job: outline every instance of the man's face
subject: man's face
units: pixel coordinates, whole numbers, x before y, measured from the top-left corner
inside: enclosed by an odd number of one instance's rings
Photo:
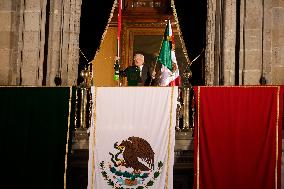
[[[144,57],[142,56],[135,56],[134,58],[134,62],[135,66],[139,66],[138,67],[142,65],[143,65],[144,61]]]

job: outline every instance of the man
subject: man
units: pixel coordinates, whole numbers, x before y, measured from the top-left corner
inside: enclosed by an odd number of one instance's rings
[[[155,75],[156,73],[155,72],[151,70],[150,66],[148,64],[144,64],[144,55],[140,54],[135,54],[134,57],[134,65],[132,66],[127,67],[124,71],[121,72],[121,76],[127,76],[128,86],[149,86],[154,84]]]

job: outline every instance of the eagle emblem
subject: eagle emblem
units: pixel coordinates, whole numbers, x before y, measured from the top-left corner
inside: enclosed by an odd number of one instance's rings
[[[151,146],[145,139],[138,137],[131,136],[127,139],[120,142],[115,142],[113,146],[116,152],[109,152],[110,158],[109,162],[104,161],[100,162],[101,175],[103,176],[104,180],[106,180],[108,185],[112,186],[112,188],[119,189],[127,188],[132,189],[139,189],[148,188],[154,185],[155,180],[157,180],[160,175],[163,165],[163,164],[160,160],[157,164],[157,168],[155,171],[155,154]]]

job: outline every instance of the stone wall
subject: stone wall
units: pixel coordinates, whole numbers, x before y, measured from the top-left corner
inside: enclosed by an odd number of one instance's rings
[[[15,72],[17,70],[13,70],[14,65],[10,65],[12,61],[15,65],[15,61],[16,49],[14,48],[13,47],[16,42],[16,40],[12,40],[18,35],[16,35],[18,27],[17,29],[15,22],[16,15],[17,17],[16,11],[18,7],[15,4],[15,0],[14,1],[10,0],[0,0],[0,85],[7,85],[10,81],[11,83],[11,77],[9,73],[13,71]]]
[[[52,0],[0,0],[0,56],[1,60],[0,65],[0,85],[6,85],[55,86],[54,80],[56,76],[60,78],[62,85],[75,85],[77,80],[77,67],[79,59],[79,39],[81,7],[81,0],[66,0],[62,1]]]
[[[82,0],[65,0],[61,1],[53,0],[51,6],[51,10],[49,18],[50,22],[48,42],[48,52],[47,71],[46,82],[48,86],[55,86],[54,78],[57,77],[61,78],[62,85],[76,85],[77,80],[79,57],[79,42],[80,24],[81,6]]]
[[[271,60],[271,79],[272,83],[279,84],[284,84],[284,21],[283,23],[284,17],[284,1],[282,0],[272,0],[271,4],[268,8],[267,13],[270,16],[267,16],[267,23],[270,27],[270,31],[266,34],[269,35],[271,40],[271,43],[266,44],[270,46],[271,46],[271,50],[268,52],[271,53],[271,57],[268,58]]]
[[[236,32],[236,0],[222,0],[224,7],[221,11],[224,11],[223,24],[223,30],[218,30],[219,25],[218,21],[215,17],[221,0],[217,0],[213,1],[208,1],[208,19],[207,24],[210,28],[207,27],[207,43],[206,66],[206,83],[209,85],[218,85],[219,75],[219,70],[223,68],[224,74],[224,85],[235,85],[235,74],[239,73],[239,85],[258,85],[262,74],[265,78],[268,84],[284,84],[284,24],[282,21],[284,18],[284,0],[265,0],[263,5],[262,1],[254,0],[249,1],[245,0],[241,0],[240,21],[240,43],[239,66],[239,71],[235,72],[235,54]],[[218,36],[222,36],[223,44],[220,55],[222,60],[221,66],[216,60],[219,60],[216,39]]]

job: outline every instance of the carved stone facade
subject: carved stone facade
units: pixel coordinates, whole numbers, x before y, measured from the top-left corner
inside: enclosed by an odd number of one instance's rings
[[[272,0],[260,1],[254,1],[242,0],[240,7],[240,33],[238,33],[240,41],[239,62],[239,85],[258,85],[262,74],[265,78],[268,84],[284,84],[284,27],[282,20],[284,19],[284,4],[283,0]],[[235,85],[235,67],[236,23],[236,0],[220,0],[210,1],[208,0],[207,39],[206,62],[206,81],[207,85],[220,85],[220,70],[223,70],[223,85]]]
[[[65,0],[61,1],[53,0],[0,0],[0,56],[1,60],[0,73],[0,85],[21,85],[44,86],[55,86],[55,79],[62,85],[76,85],[79,59],[79,41],[81,6],[83,0]],[[242,85],[259,84],[259,80],[262,74],[264,76],[268,84],[284,84],[284,25],[282,21],[284,18],[284,4],[283,0],[272,0],[260,1],[254,1],[242,0],[240,7],[240,30],[238,34],[240,42],[239,61],[239,83]],[[205,69],[206,85],[235,85],[235,55],[236,35],[236,0],[207,0],[207,26],[206,30],[207,34],[206,57]]]
[[[75,85],[77,81],[77,73],[79,58],[79,35],[81,8],[81,0],[66,0],[62,1],[52,0],[0,0],[0,55],[1,59],[0,74],[0,85],[19,85],[42,86],[55,86],[55,76],[61,83],[61,85]]]

